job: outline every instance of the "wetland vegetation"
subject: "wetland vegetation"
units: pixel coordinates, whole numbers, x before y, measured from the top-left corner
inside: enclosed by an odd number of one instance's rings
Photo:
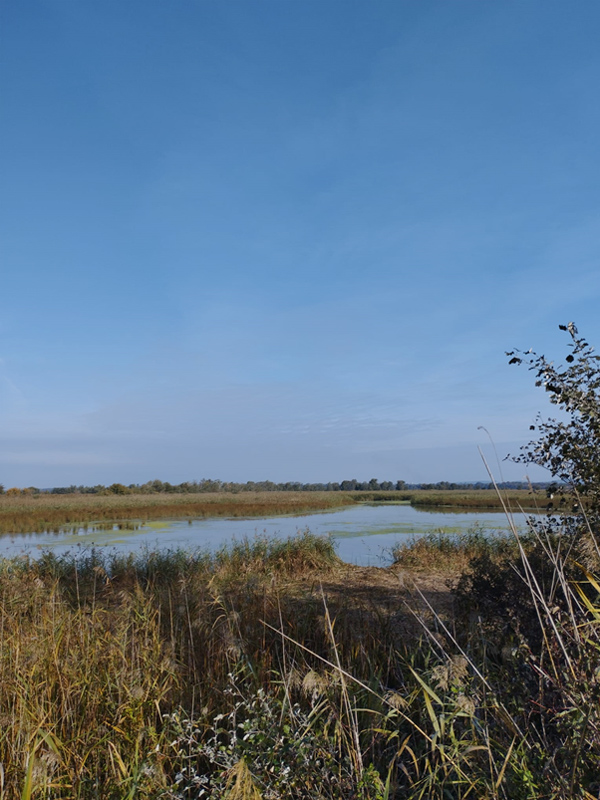
[[[338,561],[330,541],[307,534],[288,540],[248,540],[216,553],[160,552],[123,557],[91,551],[78,557],[6,560],[0,567],[0,692],[2,796],[6,798],[301,798],[309,800],[494,797],[512,799],[595,797],[600,743],[597,705],[588,703],[597,693],[597,638],[595,588],[591,571],[576,576],[588,609],[560,563],[560,573],[571,607],[554,591],[553,605],[527,581],[528,570],[548,570],[542,551],[552,538],[494,541],[475,533],[460,540],[435,536],[397,549],[395,565],[387,569],[354,567]]]
[[[215,553],[158,550],[124,557],[93,550],[74,556],[11,559],[0,561],[0,798],[124,798],[287,800],[464,800],[468,797],[511,800],[590,800],[600,795],[600,470],[600,361],[570,325],[571,349],[564,370],[529,352],[526,360],[571,422],[542,422],[540,439],[523,450],[530,463],[550,465],[569,498],[565,513],[531,521],[529,533],[497,538],[474,530],[457,538],[435,534],[397,548],[390,568],[358,567],[340,562],[330,541],[306,532],[287,540],[260,538],[238,542]]]
[[[545,491],[504,490],[500,497],[496,491],[447,491],[410,490],[386,492],[247,492],[236,494],[222,492],[191,494],[131,494],[41,493],[37,494],[7,493],[0,495],[0,533],[19,533],[53,531],[93,523],[174,518],[234,517],[261,517],[279,515],[298,515],[333,509],[364,502],[395,502],[412,504],[417,507],[502,510],[504,501],[514,511],[521,509],[539,511],[545,508],[548,502]]]
[[[70,494],[6,495],[0,496],[0,532],[26,532],[51,530],[92,522],[119,520],[137,520],[184,517],[257,517],[276,514],[299,514],[339,507],[352,502],[347,496],[341,493],[315,493],[279,492],[275,493],[247,493],[241,494],[205,493],[197,495],[188,494],[122,495]]]

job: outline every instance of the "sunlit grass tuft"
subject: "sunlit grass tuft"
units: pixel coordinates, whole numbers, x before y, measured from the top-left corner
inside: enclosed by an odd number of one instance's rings
[[[480,527],[475,526],[465,531],[459,531],[455,533],[439,532],[430,533],[401,542],[394,546],[391,551],[394,566],[425,571],[438,570],[456,574],[465,570],[473,559],[486,555],[492,558],[505,558],[518,555],[518,547],[512,535],[502,531],[488,531]]]

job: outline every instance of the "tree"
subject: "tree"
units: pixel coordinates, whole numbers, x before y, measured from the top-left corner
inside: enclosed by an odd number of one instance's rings
[[[563,412],[563,419],[543,419],[540,414],[530,429],[539,431],[539,437],[521,448],[521,454],[513,459],[518,463],[535,464],[548,469],[552,476],[563,484],[566,489],[586,499],[585,505],[588,513],[597,515],[600,511],[600,356],[595,354],[594,349],[580,336],[574,323],[558,326],[570,336],[569,353],[565,359],[567,366],[555,366],[553,362],[531,350],[524,352],[517,350],[508,352],[509,364],[524,364],[535,373],[536,385],[545,389],[551,402]]]
[[[120,483],[114,483],[106,489],[108,493],[122,495],[131,493],[129,488],[124,485]]]

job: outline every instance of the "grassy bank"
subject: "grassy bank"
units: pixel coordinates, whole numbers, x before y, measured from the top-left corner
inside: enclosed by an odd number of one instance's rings
[[[528,583],[506,580],[524,567],[515,544],[489,543],[475,531],[460,542],[433,536],[396,550],[396,564],[388,569],[350,567],[339,562],[328,540],[306,534],[289,541],[259,539],[240,543],[215,555],[160,552],[125,558],[90,552],[76,559],[45,556],[39,561],[0,561],[0,774],[1,798],[22,798],[264,798],[404,800],[480,797],[520,800],[597,796],[598,704],[591,703],[598,658],[593,615],[580,600],[575,629],[567,607],[556,594],[549,607],[543,594],[527,602]],[[541,637],[535,604],[551,622]],[[526,541],[529,563],[533,565],[537,544]],[[446,584],[458,585],[453,604]]]

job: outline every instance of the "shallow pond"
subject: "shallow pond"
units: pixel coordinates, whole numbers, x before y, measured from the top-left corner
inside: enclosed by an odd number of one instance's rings
[[[261,518],[216,518],[163,520],[154,522],[129,522],[116,523],[107,529],[95,528],[91,525],[71,532],[7,535],[0,537],[0,556],[15,556],[26,552],[33,557],[45,550],[52,550],[57,553],[74,552],[85,547],[100,546],[123,552],[136,551],[141,548],[153,549],[216,549],[233,540],[258,535],[286,538],[308,528],[313,534],[333,536],[338,554],[344,561],[355,564],[381,566],[391,562],[390,551],[397,542],[432,532],[458,533],[476,526],[487,531],[510,531],[506,517],[502,512],[479,511],[460,512],[452,511],[422,510],[399,504],[363,504],[327,512],[297,516]],[[526,525],[526,515],[515,514],[515,523],[523,530]]]

